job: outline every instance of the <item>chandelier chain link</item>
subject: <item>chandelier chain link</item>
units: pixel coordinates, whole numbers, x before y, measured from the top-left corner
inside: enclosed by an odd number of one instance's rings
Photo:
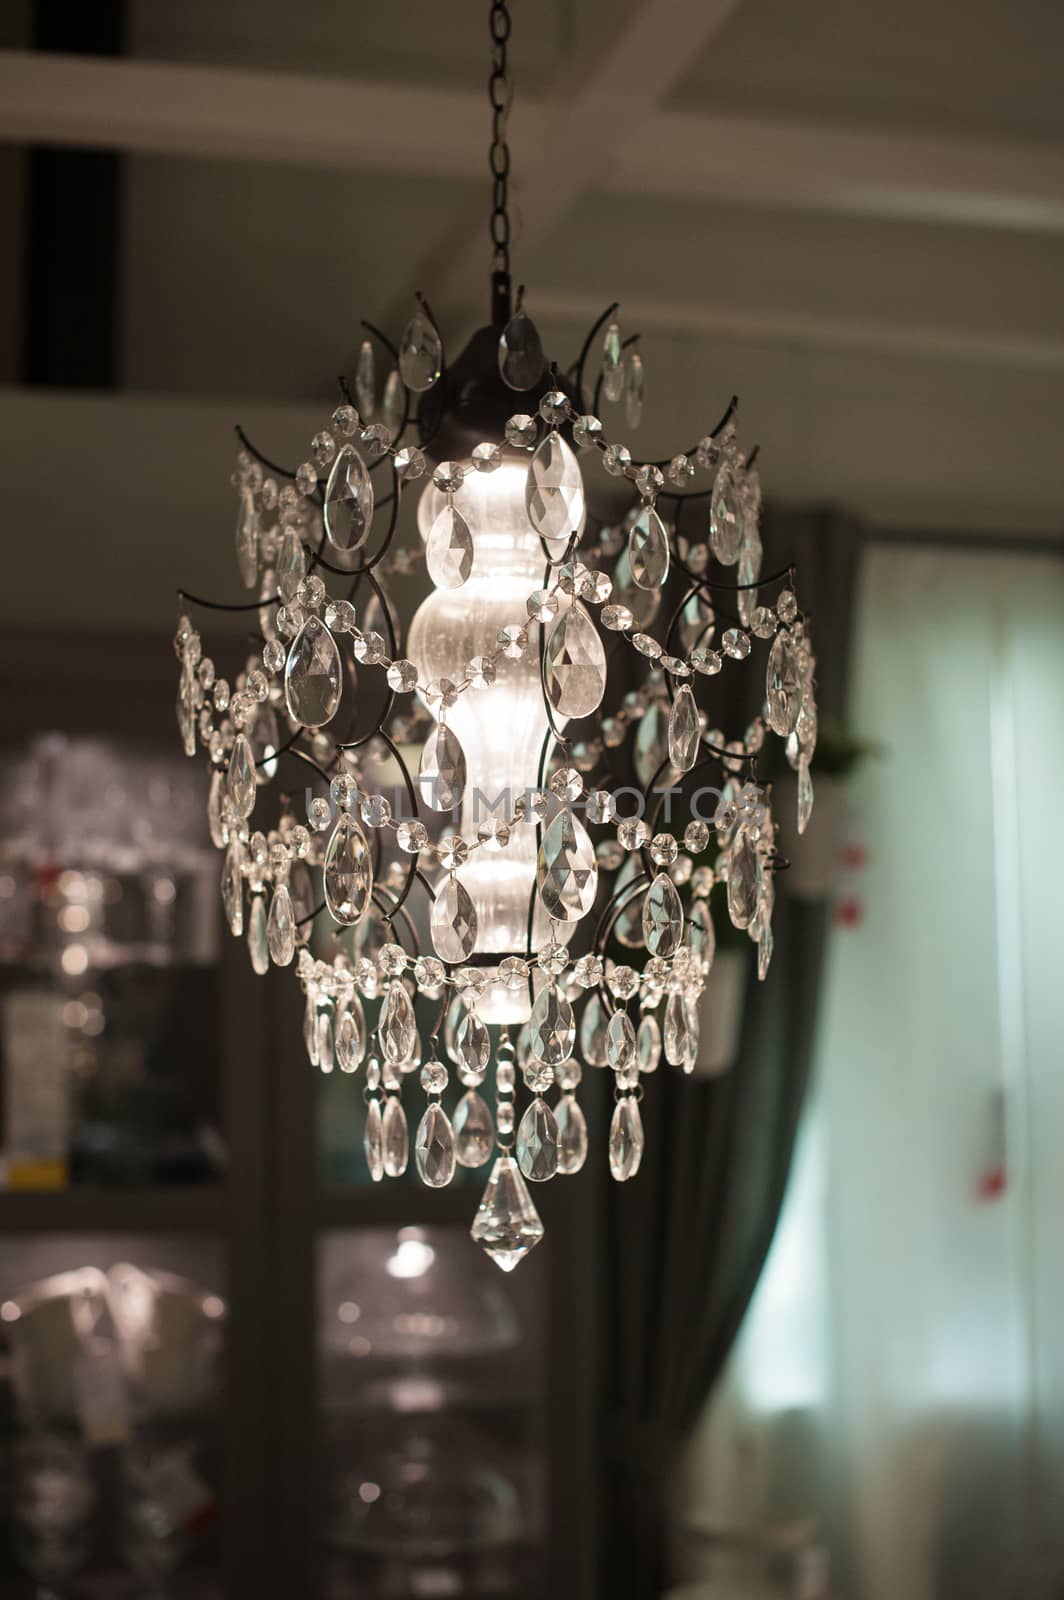
[[[507,46],[511,30],[511,18],[506,0],[492,0],[490,11],[490,27],[492,43],[492,70],[489,78],[488,91],[492,114],[492,140],[489,152],[489,164],[493,179],[492,204],[489,225],[496,269],[510,275],[509,251],[511,232],[508,208],[508,182],[510,170],[510,154],[507,131],[512,95],[512,86],[507,75]]]

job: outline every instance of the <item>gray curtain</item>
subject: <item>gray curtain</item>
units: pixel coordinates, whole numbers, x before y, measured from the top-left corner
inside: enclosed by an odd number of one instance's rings
[[[779,1216],[809,1072],[828,908],[788,896],[784,872],[778,878],[774,958],[765,984],[755,982],[753,944],[738,1063],[725,1077],[707,1082],[686,1081],[664,1067],[651,1083],[643,1105],[647,1144],[641,1172],[632,1184],[610,1186],[604,1259],[605,1344],[602,1401],[600,1593],[611,1600],[653,1600],[668,1587],[666,1544],[669,1482],[681,1448],[725,1362],[762,1269]],[[831,511],[799,513],[767,510],[764,521],[765,573],[795,561],[800,602],[811,615],[821,711],[842,714],[860,533],[852,520]],[[729,675],[734,701],[721,711],[720,726],[740,729],[762,702],[760,675],[739,670]],[[715,722],[720,700],[706,698]]]

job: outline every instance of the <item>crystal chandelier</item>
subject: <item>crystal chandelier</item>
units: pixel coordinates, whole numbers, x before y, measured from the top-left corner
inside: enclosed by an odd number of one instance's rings
[[[294,473],[275,466],[238,430],[236,559],[251,600],[228,606],[180,592],[178,723],[187,755],[208,754],[210,836],[223,853],[222,898],[232,934],[246,936],[254,971],[293,965],[305,995],[304,1045],[315,1068],[363,1075],[365,1159],[375,1182],[407,1170],[413,1076],[423,1092],[412,1147],[419,1177],[432,1188],[494,1160],[471,1235],[504,1270],[511,1270],[544,1234],[528,1185],[581,1170],[589,1137],[578,1094],[584,1067],[612,1071],[609,1167],[618,1182],[635,1177],[643,1153],[642,1081],[664,1061],[690,1073],[698,1056],[698,1004],[715,952],[710,896],[756,942],[759,977],[770,964],[777,828],[757,764],[769,731],[780,738],[797,776],[799,832],[813,805],[809,767],[816,737],[814,660],[791,569],[763,576],[756,458],[739,450],[734,402],[698,444],[664,461],[642,460],[597,413],[637,429],[645,401],[643,359],[609,306],[565,373],[547,359],[520,289],[512,303],[509,267],[507,5],[491,4],[492,319],[449,367],[439,326],[422,295],[397,347],[369,323],[350,387]],[[185,607],[257,612],[260,639],[231,685],[205,654]],[[716,729],[709,707],[709,681],[764,653],[764,709],[737,738]],[[598,519],[588,509],[580,457],[599,463],[632,499],[626,516]],[[422,571],[433,587],[406,625],[385,584]],[[285,793],[268,821],[263,803],[283,762],[312,782],[304,805]],[[396,545],[399,505],[414,491],[423,551]],[[701,538],[678,537],[676,521],[688,501],[703,528]],[[391,367],[378,385],[380,351]]]

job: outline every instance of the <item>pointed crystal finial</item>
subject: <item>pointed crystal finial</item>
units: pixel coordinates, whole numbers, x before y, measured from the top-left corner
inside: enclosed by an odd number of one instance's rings
[[[418,780],[418,784],[423,802],[433,810],[444,812],[452,811],[461,805],[465,791],[467,774],[465,756],[458,738],[446,724],[437,724],[429,733],[422,748]]]
[[[559,810],[557,815],[544,831],[537,864],[537,876],[540,899],[548,914],[560,921],[571,922],[580,920],[593,906],[598,886],[598,869],[594,846],[586,830],[567,804]]]
[[[504,329],[499,341],[498,360],[500,375],[508,387],[516,391],[526,391],[535,387],[543,376],[546,369],[546,360],[540,336],[534,322],[519,308]]]
[[[360,825],[349,812],[341,812],[326,850],[323,867],[323,877],[326,905],[334,920],[351,927],[361,921],[369,908],[373,885],[372,857],[368,841]]]
[[[544,651],[544,681],[547,695],[556,713],[567,718],[588,717],[599,708],[606,686],[606,658],[601,638],[588,612],[579,601],[573,600],[555,620],[548,634]]]
[[[377,1032],[381,1050],[387,1061],[394,1063],[406,1062],[413,1057],[418,1047],[418,1039],[414,1009],[409,995],[402,982],[395,980],[388,985],[378,1021]]]
[[[653,505],[645,504],[636,516],[629,533],[628,544],[628,564],[632,580],[637,587],[646,591],[654,591],[660,589],[668,576],[670,563],[670,550],[667,530],[659,514]]]
[[[468,892],[453,873],[437,889],[430,916],[430,924],[433,943],[440,960],[456,965],[466,960],[474,951],[478,932],[477,917],[473,902]]]
[[[683,932],[683,910],[678,890],[670,877],[665,873],[659,873],[654,878],[644,898],[642,914],[642,928],[645,945],[651,955],[670,959],[680,946]]]
[[[391,1094],[386,1098],[382,1118],[382,1142],[384,1171],[387,1176],[395,1178],[403,1175],[407,1168],[409,1156],[409,1142],[407,1118],[398,1094]]]
[[[558,1128],[554,1113],[545,1100],[537,1095],[528,1106],[518,1126],[516,1148],[520,1168],[526,1179],[538,1182],[546,1181],[555,1176],[558,1168]]]
[[[469,579],[474,563],[474,548],[472,536],[466,520],[453,505],[445,504],[434,520],[426,541],[425,553],[428,572],[437,589],[452,590],[460,587]]]
[[[267,940],[270,958],[276,966],[287,966],[292,962],[295,952],[296,940],[295,919],[288,884],[280,883],[274,888],[267,923]]]
[[[352,445],[346,444],[337,452],[326,486],[324,501],[324,521],[329,540],[337,549],[345,551],[356,550],[364,544],[372,524],[374,509],[374,494],[372,478],[362,458]]]
[[[442,1106],[436,1101],[431,1101],[421,1119],[415,1138],[415,1155],[418,1174],[428,1187],[441,1188],[447,1186],[454,1176],[456,1157],[456,1146],[454,1130]]]
[[[688,772],[695,764],[699,749],[701,732],[698,710],[690,684],[682,684],[677,691],[669,716],[667,737],[670,763],[680,772]]]
[[[543,1237],[544,1229],[517,1164],[511,1155],[503,1154],[497,1158],[470,1230],[471,1236],[503,1271],[511,1272]]]
[[[580,1171],[585,1163],[588,1151],[588,1130],[585,1116],[573,1093],[562,1094],[555,1111],[558,1134],[558,1172],[564,1175],[572,1175]]]
[[[625,1095],[616,1104],[611,1122],[608,1143],[609,1162],[611,1174],[616,1181],[623,1182],[635,1176],[641,1163],[644,1147],[644,1131],[637,1101],[633,1096]]]
[[[540,443],[529,464],[526,486],[526,510],[533,529],[544,538],[564,541],[581,528],[585,514],[584,491],[580,466],[572,450],[559,434],[552,431]]]
[[[456,1160],[461,1167],[473,1169],[482,1166],[490,1157],[494,1140],[494,1129],[489,1107],[481,1095],[474,1089],[469,1089],[460,1099],[455,1109],[453,1121]]]
[[[309,616],[291,645],[285,668],[285,694],[287,710],[293,721],[307,728],[319,728],[328,723],[336,713],[342,693],[342,673],[339,651],[330,629],[315,616]]]
[[[441,374],[442,362],[442,343],[439,332],[423,306],[419,305],[418,309],[407,325],[402,335],[399,350],[399,375],[404,385],[414,393],[425,392],[437,382]]]

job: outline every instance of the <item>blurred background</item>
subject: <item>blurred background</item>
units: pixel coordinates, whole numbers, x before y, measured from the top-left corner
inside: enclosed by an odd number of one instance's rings
[[[503,1279],[465,1238],[478,1190],[368,1184],[353,1086],[307,1072],[294,983],[256,978],[222,927],[201,765],[181,761],[174,732],[174,589],[236,597],[229,476],[237,421],[267,455],[293,463],[336,404],[336,373],[352,371],[365,315],[395,335],[423,287],[455,350],[487,314],[487,5],[259,0],[7,0],[0,13],[0,437],[6,534],[0,598],[4,762],[0,771],[0,1595],[482,1596],[637,1600],[970,1600],[1064,1596],[1064,1387],[1062,870],[1058,844],[1064,649],[1060,436],[1064,417],[1064,10],[1053,0],[804,0],[513,0],[514,264],[549,349],[571,358],[598,313],[615,298],[647,364],[646,455],[671,455],[739,393],[743,439],[761,444],[767,548],[799,557],[814,616],[827,716],[813,769],[818,807],[783,884],[777,955],[765,986],[752,983],[752,947],[719,949],[695,1085],[654,1084],[644,1173],[620,1194],[596,1165],[543,1204],[548,1237],[515,1279]]]

